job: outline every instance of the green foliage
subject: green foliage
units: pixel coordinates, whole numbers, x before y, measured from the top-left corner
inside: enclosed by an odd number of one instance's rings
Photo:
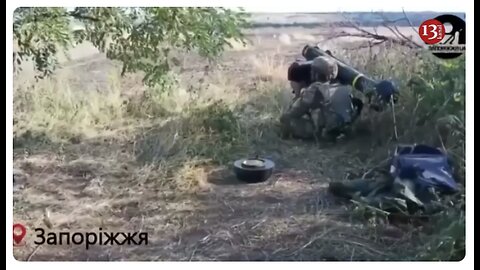
[[[395,79],[400,91],[400,101],[396,108],[398,128],[401,140],[409,143],[416,142],[422,142],[431,143],[440,137],[449,137],[447,141],[442,141],[451,159],[455,172],[455,177],[460,183],[464,183],[465,157],[465,57],[447,60],[437,58],[428,51],[420,52],[398,47],[380,47],[377,52],[362,51],[353,53],[347,51],[342,57],[347,62],[369,75],[376,78]],[[419,240],[422,244],[420,248],[411,250],[412,254],[407,258],[414,260],[462,260],[465,254],[465,215],[463,190],[459,196],[453,199],[448,203],[442,203],[442,206],[448,206],[426,223],[418,236]],[[353,212],[354,216],[379,222],[382,212],[362,204],[357,204]]]
[[[416,98],[425,104],[425,105],[418,108],[423,109],[423,115],[430,116],[440,113],[440,115],[444,115],[453,114],[463,119],[465,104],[465,59],[462,57],[457,59],[440,61],[424,60],[419,68],[419,72],[412,77],[408,84]]]
[[[448,142],[445,146],[451,155],[454,161],[459,180],[463,183],[465,163],[465,62],[465,58],[461,57],[453,60],[424,60],[419,68],[419,72],[410,79],[408,86],[415,98],[422,106],[418,106],[416,124],[419,126],[425,125],[425,123],[432,122],[436,124],[438,135],[449,137]]]
[[[56,54],[62,50],[66,49],[71,45],[71,41],[69,25],[69,18],[65,16],[66,12],[64,8],[18,8],[14,13],[14,19],[13,28],[14,40],[19,49],[14,54],[14,67],[19,66],[24,60],[29,59],[33,60],[36,69],[39,73],[36,77],[42,78],[52,73],[53,69],[58,63]]]
[[[58,63],[56,54],[73,44],[77,44],[87,41],[106,54],[108,58],[121,61],[123,65],[122,73],[140,71],[145,73],[144,81],[149,85],[154,85],[161,82],[170,68],[167,61],[169,53],[172,49],[195,50],[205,57],[212,58],[221,54],[230,40],[245,42],[241,29],[247,25],[247,14],[220,8],[76,8],[72,11],[62,8],[18,8],[14,14],[14,36],[18,49],[14,56],[14,64],[19,64],[28,58],[34,61],[36,70],[40,73],[40,77],[51,74]],[[79,26],[74,29],[70,26]]]
[[[415,259],[440,261],[461,261],[465,256],[465,197],[463,195],[455,200],[455,204],[447,208],[432,220],[434,233],[429,234],[419,235],[424,245],[419,248],[415,256]]]
[[[237,125],[238,120],[231,109],[229,109],[227,105],[220,101],[218,101],[202,109],[198,109],[195,111],[193,113],[198,115],[199,121],[205,129],[209,131],[216,132],[225,136],[230,136],[237,131],[238,126]]]
[[[416,126],[422,126],[426,123],[436,123],[437,127],[442,125],[442,129],[448,131],[449,142],[446,146],[448,152],[452,158],[454,167],[457,172],[456,179],[464,184],[465,157],[465,59],[463,56],[457,59],[443,60],[430,57],[425,57],[416,68],[416,70],[408,81],[406,87],[413,96],[413,100],[418,104]],[[451,201],[452,207],[448,207],[435,218],[431,220],[428,226],[432,231],[421,235],[424,245],[416,252],[415,259],[426,260],[452,260],[457,261],[462,259],[465,255],[465,221],[464,196]]]
[[[189,154],[195,156],[200,156],[211,160],[220,164],[225,164],[231,161],[232,159],[248,152],[248,136],[245,128],[238,115],[222,101],[217,101],[207,106],[200,108],[195,108],[189,112],[187,116],[192,124],[189,127],[189,131],[199,139],[194,143],[190,144],[189,149]]]

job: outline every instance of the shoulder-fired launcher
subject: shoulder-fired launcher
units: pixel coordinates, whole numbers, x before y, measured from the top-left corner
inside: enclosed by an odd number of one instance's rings
[[[397,92],[392,82],[386,80],[378,81],[378,82],[368,77],[340,60],[332,55],[329,51],[324,51],[317,46],[306,45],[302,51],[303,58],[304,56],[307,61],[311,61],[317,57],[321,56],[328,57],[335,59],[338,65],[338,72],[336,82],[346,85],[351,85],[355,89],[364,93],[367,93],[373,91],[382,99],[387,102],[390,102],[390,97]]]

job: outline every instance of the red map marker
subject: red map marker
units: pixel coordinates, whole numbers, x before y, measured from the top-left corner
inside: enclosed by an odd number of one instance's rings
[[[27,231],[24,225],[18,223],[13,225],[13,239],[16,245],[20,244],[23,239],[25,236]]]

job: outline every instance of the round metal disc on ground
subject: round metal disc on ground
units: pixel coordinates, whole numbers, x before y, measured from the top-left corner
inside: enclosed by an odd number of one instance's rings
[[[234,171],[236,176],[238,180],[249,183],[257,183],[266,181],[272,174],[273,170],[275,166],[274,162],[270,160],[262,158],[254,158],[252,159],[241,159],[234,162]]]
[[[265,167],[265,161],[264,161],[260,159],[245,159],[241,164],[242,167],[255,168],[260,168]]]

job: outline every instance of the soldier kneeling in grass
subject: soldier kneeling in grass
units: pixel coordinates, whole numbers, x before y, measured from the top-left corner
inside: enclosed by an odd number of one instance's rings
[[[291,137],[305,139],[318,139],[335,140],[341,133],[347,133],[352,123],[359,115],[362,109],[363,105],[362,101],[351,96],[351,86],[347,85],[335,84],[338,72],[338,67],[336,61],[330,58],[319,56],[312,61],[307,63],[295,62],[288,68],[288,76],[294,95],[293,101],[287,111],[283,113],[280,119],[283,137]]]

